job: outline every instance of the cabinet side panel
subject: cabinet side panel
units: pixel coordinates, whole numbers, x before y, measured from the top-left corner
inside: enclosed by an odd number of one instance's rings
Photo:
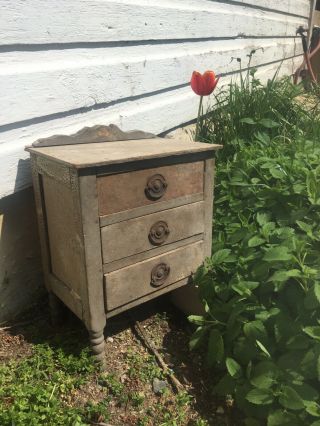
[[[214,185],[214,181],[215,159],[209,159],[205,161],[204,182],[204,190],[205,212],[205,256],[210,257],[212,253],[212,236],[213,214],[213,205]]]
[[[51,273],[72,289],[78,294],[81,294],[81,286],[83,267],[81,247],[81,238],[76,220],[77,212],[71,188],[56,180],[47,176],[43,175],[42,180],[45,207],[47,223],[47,230],[49,238],[50,262]]]

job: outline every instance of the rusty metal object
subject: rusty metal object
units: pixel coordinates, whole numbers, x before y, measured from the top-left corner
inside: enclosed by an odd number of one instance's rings
[[[148,179],[145,191],[147,198],[151,199],[152,200],[157,200],[161,198],[165,193],[167,189],[168,185],[164,176],[160,174],[155,174]]]
[[[149,235],[149,241],[154,245],[160,245],[164,243],[167,239],[170,233],[170,231],[168,225],[165,221],[158,221],[150,228]]]
[[[165,263],[160,263],[154,267],[151,272],[151,285],[155,287],[158,287],[164,284],[170,273],[170,266]]]

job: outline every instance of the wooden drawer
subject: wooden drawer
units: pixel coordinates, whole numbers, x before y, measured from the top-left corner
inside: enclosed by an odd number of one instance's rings
[[[139,253],[143,252],[193,236],[204,232],[204,202],[198,202],[148,215],[110,225],[102,228],[101,233],[103,262],[107,263]]]
[[[109,311],[138,299],[146,295],[154,293],[158,290],[168,286],[168,291],[170,291],[170,285],[189,276],[196,271],[203,261],[204,255],[204,251],[203,242],[202,241],[168,252],[167,253],[121,269],[105,275],[105,285],[106,305],[107,311]]]
[[[189,195],[203,192],[203,181],[204,165],[203,160],[199,162],[180,164],[118,174],[97,177],[97,185],[99,208],[99,215],[103,216],[155,203],[159,201],[165,201]]]

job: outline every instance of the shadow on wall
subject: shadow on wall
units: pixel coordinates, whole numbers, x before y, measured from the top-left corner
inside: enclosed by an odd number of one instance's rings
[[[33,191],[31,187],[17,192],[0,200],[0,322],[12,319],[16,315],[26,309],[42,295],[44,290],[42,283],[43,283],[39,242]],[[29,166],[28,161],[20,161],[18,170],[25,174]],[[19,171],[15,182],[17,184],[19,180]]]

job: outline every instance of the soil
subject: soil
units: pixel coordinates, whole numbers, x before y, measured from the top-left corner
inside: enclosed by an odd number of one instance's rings
[[[172,306],[167,298],[163,297],[154,302],[147,303],[109,320],[105,331],[106,347],[106,356],[108,368],[106,373],[107,383],[103,383],[100,372],[93,373],[88,383],[66,396],[64,401],[67,406],[83,406],[89,402],[97,403],[108,396],[109,402],[110,417],[107,424],[112,426],[131,425],[156,425],[155,417],[165,414],[170,417],[177,416],[177,423],[164,423],[167,424],[204,426],[209,425],[222,426],[236,424],[231,420],[232,414],[229,404],[212,396],[211,388],[218,380],[212,371],[207,370],[204,361],[197,352],[190,352],[188,343],[194,328],[182,313]],[[88,343],[86,330],[80,321],[70,314],[60,328],[53,328],[50,324],[45,301],[41,308],[37,307],[37,317],[34,318],[34,308],[15,322],[0,328],[0,363],[5,363],[13,359],[19,359],[31,356],[34,343],[49,341],[53,335],[57,342],[57,335],[61,337],[60,342],[66,342],[70,336],[76,337],[80,347],[86,347]],[[139,322],[149,340],[159,352],[170,369],[183,386],[183,392],[178,395],[170,385],[170,381],[163,372],[141,338],[137,334],[134,328],[134,321]],[[156,394],[152,386],[154,377],[160,376],[161,380],[167,380],[167,389],[161,394]],[[116,385],[121,387],[119,394],[110,388],[110,378],[114,378]],[[133,398],[138,403],[132,404]]]

